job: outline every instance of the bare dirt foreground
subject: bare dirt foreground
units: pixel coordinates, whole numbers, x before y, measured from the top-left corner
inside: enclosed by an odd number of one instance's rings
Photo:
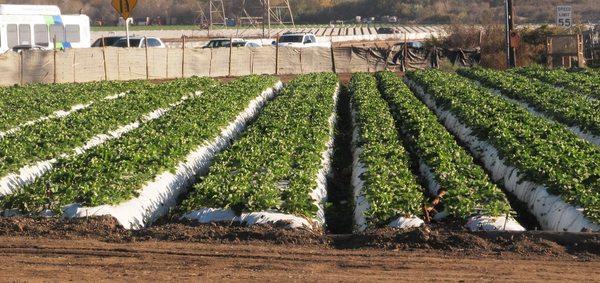
[[[509,281],[600,281],[600,235],[587,233],[575,234],[532,232],[515,234],[505,233],[471,233],[432,226],[428,228],[399,233],[392,230],[379,230],[366,235],[348,235],[326,236],[304,230],[295,231],[269,227],[256,227],[252,228],[217,225],[191,225],[187,223],[164,224],[140,231],[124,231],[111,219],[106,218],[65,222],[51,219],[0,218],[0,281],[42,280],[47,281],[81,280],[156,281],[160,280],[309,281],[399,281],[418,280],[471,281],[486,280]]]

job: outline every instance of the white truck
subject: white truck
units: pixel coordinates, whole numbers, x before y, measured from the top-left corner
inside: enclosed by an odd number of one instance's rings
[[[285,33],[279,37],[278,41],[273,43],[281,47],[297,47],[301,48],[312,47],[330,47],[330,42],[319,42],[314,34],[310,33]]]
[[[85,48],[90,47],[90,21],[88,16],[84,15],[62,15],[59,7],[52,5],[18,5],[0,4],[0,54],[17,47],[22,49],[28,46],[35,48],[39,47],[44,49],[81,48]]]

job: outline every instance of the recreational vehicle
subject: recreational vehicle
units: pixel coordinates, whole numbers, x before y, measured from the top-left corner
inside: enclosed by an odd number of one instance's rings
[[[2,4],[0,7],[0,54],[10,50],[16,46],[40,46],[45,49],[80,48],[90,47],[90,25],[88,16],[84,15],[62,15],[59,7],[51,5],[14,5]]]

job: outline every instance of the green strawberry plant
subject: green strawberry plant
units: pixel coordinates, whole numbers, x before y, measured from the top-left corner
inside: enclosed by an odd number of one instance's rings
[[[119,138],[108,141],[73,158],[61,159],[52,171],[37,180],[32,184],[24,187],[15,194],[9,195],[0,200],[0,207],[4,209],[17,209],[27,212],[38,212],[44,209],[59,211],[67,204],[79,203],[85,206],[94,206],[106,204],[117,204],[137,196],[144,184],[153,181],[156,176],[168,171],[175,171],[179,163],[185,161],[186,156],[192,151],[218,136],[222,130],[264,90],[274,85],[276,78],[251,76],[245,77],[223,86],[210,82],[202,95],[194,96],[157,119],[151,121]],[[168,93],[189,93],[207,85],[210,80],[196,78],[165,84],[161,92]]]
[[[494,94],[488,89],[460,76],[435,70],[407,73],[408,77],[424,88],[432,97],[438,106],[453,113],[459,120],[467,125],[479,139],[487,142],[497,149],[501,158],[509,165],[518,168],[524,179],[547,186],[550,193],[560,196],[564,201],[582,209],[585,215],[596,222],[600,222],[600,148],[581,139],[558,123],[533,115],[525,109]]]
[[[491,182],[483,169],[474,163],[473,159],[464,148],[458,145],[454,138],[437,119],[436,115],[432,112],[417,98],[412,93],[399,77],[390,72],[377,73],[382,96],[387,100],[399,131],[405,139],[409,151],[432,170],[434,179],[446,193],[443,198],[445,207],[449,214],[459,218],[465,218],[479,214],[494,216],[506,215],[511,209],[504,194],[496,185]]]
[[[357,159],[364,165],[365,172],[359,176],[364,182],[362,190],[371,207],[365,212],[369,226],[381,226],[386,225],[395,218],[402,216],[419,216],[422,212],[421,208],[424,201],[423,191],[410,169],[410,161],[408,153],[403,146],[396,131],[394,119],[389,111],[387,103],[383,100],[377,88],[377,82],[374,76],[364,73],[357,73],[352,76],[349,87],[352,94],[351,100],[358,140],[356,146],[362,150]]]
[[[527,77],[509,72],[502,72],[488,69],[476,68],[470,69],[462,69],[458,71],[461,75],[481,82],[486,86],[499,90],[505,95],[509,97],[526,103],[555,120],[570,127],[579,127],[583,132],[591,134],[595,136],[600,136],[600,100],[591,100],[584,96],[568,91],[562,90],[533,78]]]

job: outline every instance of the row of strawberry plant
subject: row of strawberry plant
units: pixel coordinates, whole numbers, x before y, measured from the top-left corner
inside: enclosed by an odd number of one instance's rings
[[[422,98],[430,98],[428,106],[439,109],[438,116],[443,115],[449,126],[455,127],[454,134],[466,137],[472,137],[485,143],[471,143],[474,147],[470,150],[483,159],[493,156],[497,153],[498,159],[486,164],[486,168],[492,168],[498,172],[492,172],[494,180],[504,178],[504,184],[522,189],[523,195],[540,194],[545,191],[558,196],[565,202],[575,207],[581,207],[584,215],[597,224],[600,220],[600,149],[595,146],[580,139],[560,125],[541,117],[536,116],[519,106],[495,95],[487,89],[457,75],[434,71],[408,73],[409,78],[424,88]],[[551,206],[545,207],[531,200],[529,209],[536,211],[547,210],[537,214],[538,220],[551,212]],[[499,172],[508,168],[502,164],[518,169],[504,172]],[[467,128],[456,128],[459,123],[463,123]],[[528,186],[529,181],[542,186]],[[450,115],[459,120],[451,120]],[[581,213],[571,209],[575,214]]]
[[[104,97],[114,95],[134,89],[139,89],[147,86],[147,83],[140,81],[133,82],[98,82],[78,84],[60,84],[17,86],[4,88],[0,88],[0,133],[18,126],[29,121],[35,120],[41,117],[48,116],[57,111],[68,111],[74,106],[97,101]]]
[[[596,99],[600,99],[600,76],[595,75],[583,72],[570,72],[563,69],[549,70],[542,67],[529,67],[527,68],[522,68],[514,69],[514,72],[530,77],[538,79],[547,83],[563,87],[568,90],[591,97]]]
[[[421,207],[424,202],[424,193],[410,169],[410,161],[408,153],[400,142],[393,117],[388,110],[388,106],[379,93],[375,77],[369,74],[359,73],[352,76],[349,87],[352,94],[351,100],[354,130],[353,139],[354,164],[352,181],[354,189],[355,205],[355,225],[358,230],[363,230],[370,227],[389,225],[396,219],[400,227],[407,227],[402,223],[422,223],[422,221],[411,221],[421,214]]]
[[[485,85],[492,88],[500,90],[503,94],[513,99],[524,102],[538,111],[543,113],[551,117],[555,120],[571,127],[579,128],[583,132],[592,135],[596,137],[600,137],[600,115],[598,115],[600,107],[600,100],[590,100],[583,96],[570,92],[566,92],[547,84],[543,83],[538,80],[515,74],[487,69],[475,68],[459,70],[459,74],[481,82]]]
[[[269,103],[257,119],[233,146],[218,156],[210,169],[210,173],[194,186],[194,190],[181,206],[182,211],[193,212],[208,208],[229,209],[236,213],[274,211],[280,213],[312,219],[322,224],[324,219],[322,198],[326,195],[325,176],[318,176],[324,166],[328,168],[333,136],[333,126],[335,118],[335,103],[338,91],[338,80],[336,75],[329,73],[301,75],[288,84],[275,100]]]
[[[181,100],[183,96],[205,88],[216,82],[211,79],[199,78],[193,78],[153,86],[149,85],[145,88],[131,90],[128,95],[118,99],[98,101],[93,107],[87,108],[73,115],[60,119],[51,119],[23,128],[19,131],[0,139],[0,179],[8,174],[17,172],[21,168],[55,158],[62,154],[71,154],[77,152],[93,138],[132,123],[137,122],[146,114],[166,107]]]
[[[387,100],[399,131],[406,140],[407,148],[418,160],[421,175],[426,176],[429,181],[428,185],[430,193],[441,198],[445,209],[445,213],[458,218],[466,219],[473,216],[501,217],[505,221],[505,216],[511,212],[510,206],[502,190],[491,182],[483,169],[474,163],[473,159],[462,147],[458,145],[454,138],[437,119],[435,115],[417,98],[413,94],[397,75],[390,72],[378,73],[379,84],[383,97]],[[523,229],[519,224],[509,227],[510,228]],[[505,227],[504,222],[499,225],[496,229],[501,229]]]
[[[166,208],[164,197],[170,192],[162,190],[169,185],[168,179],[181,163],[186,161],[190,152],[209,143],[222,132],[225,127],[262,91],[273,85],[276,80],[272,77],[259,77],[254,76],[243,78],[221,87],[211,86],[202,95],[194,96],[184,103],[177,105],[170,111],[159,118],[151,121],[118,139],[111,140],[76,157],[60,160],[53,171],[15,193],[0,200],[1,207],[6,210],[16,210],[33,213],[48,209],[57,212],[67,208],[65,212],[69,217],[82,206],[93,206],[90,210],[84,209],[83,216],[101,214],[111,207],[101,205],[116,205],[131,200],[139,205],[134,207],[139,211],[117,207],[112,213],[125,227],[138,227],[148,222],[148,210]],[[149,195],[154,198],[134,200],[142,194]],[[138,215],[127,222],[121,222],[122,217]],[[186,177],[190,178],[197,172],[186,172]],[[175,87],[172,91],[184,91]],[[150,184],[154,185],[149,188],[145,188]]]

